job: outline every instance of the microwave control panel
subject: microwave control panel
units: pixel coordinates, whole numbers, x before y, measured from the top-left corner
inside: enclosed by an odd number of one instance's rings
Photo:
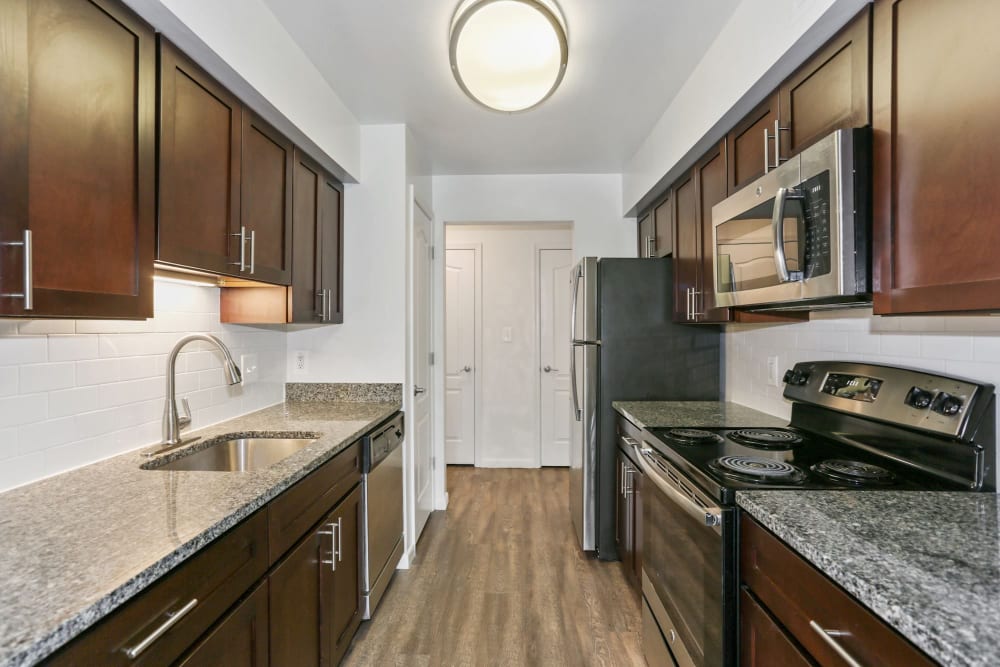
[[[802,212],[804,223],[803,265],[806,279],[830,273],[831,269],[830,172],[826,171],[804,181],[799,188],[803,195]]]

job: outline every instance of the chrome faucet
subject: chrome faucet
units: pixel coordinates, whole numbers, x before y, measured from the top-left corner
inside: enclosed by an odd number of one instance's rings
[[[203,341],[211,343],[222,352],[225,358],[224,368],[226,372],[229,386],[239,384],[242,380],[241,373],[229,350],[219,338],[210,334],[189,334],[178,341],[170,353],[167,361],[166,378],[166,399],[163,417],[163,439],[159,448],[147,455],[153,456],[181,444],[180,431],[191,424],[191,414],[187,399],[181,399],[184,410],[184,416],[178,416],[177,403],[175,393],[176,358],[180,350],[187,344],[194,341]]]

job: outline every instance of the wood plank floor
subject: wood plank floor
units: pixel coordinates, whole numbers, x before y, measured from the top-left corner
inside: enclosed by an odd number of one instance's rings
[[[578,550],[568,511],[568,472],[564,469],[494,469],[450,467],[448,471],[449,510],[433,513],[418,544],[418,557],[411,569],[398,571],[372,621],[363,623],[343,664],[348,666],[391,665],[403,666],[644,665],[639,642],[640,620],[638,596],[628,587],[619,563],[600,562]]]

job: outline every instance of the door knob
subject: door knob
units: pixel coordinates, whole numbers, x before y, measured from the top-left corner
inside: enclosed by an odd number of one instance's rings
[[[472,367],[467,365],[463,367],[462,371],[466,373],[470,373],[472,371]]]
[[[414,386],[414,396],[422,394],[426,392],[426,389],[422,387],[418,386]]]
[[[545,365],[542,370],[546,373],[557,372],[558,372],[558,369],[553,368],[549,365]]]

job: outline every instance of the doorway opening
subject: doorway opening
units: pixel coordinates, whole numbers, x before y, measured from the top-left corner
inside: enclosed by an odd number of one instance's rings
[[[572,227],[571,223],[471,224],[448,223],[445,227],[444,293],[444,424],[445,462],[450,465],[471,465],[482,467],[532,468],[569,465],[569,372],[570,270],[572,266]]]

